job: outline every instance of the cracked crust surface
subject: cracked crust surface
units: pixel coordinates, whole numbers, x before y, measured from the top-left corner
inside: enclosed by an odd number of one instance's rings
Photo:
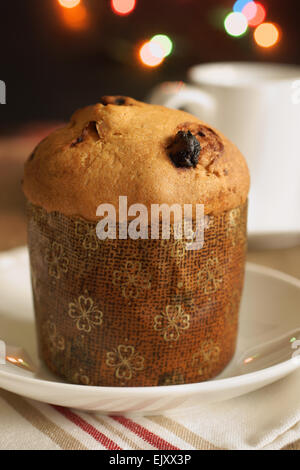
[[[119,196],[128,196],[128,206],[135,203],[143,204],[150,208],[151,204],[205,204],[205,214],[217,214],[241,205],[247,198],[249,187],[249,174],[246,162],[236,146],[220,133],[195,117],[185,112],[139,102],[131,98],[119,96],[115,97],[103,97],[101,103],[78,110],[72,117],[68,125],[55,131],[41,142],[26,162],[23,186],[24,192],[29,201],[50,211],[58,211],[66,215],[80,216],[88,220],[97,220],[96,209],[102,203],[111,203],[118,210]],[[172,143],[179,131],[192,132],[202,146],[196,168],[179,168],[175,166],[169,154]]]

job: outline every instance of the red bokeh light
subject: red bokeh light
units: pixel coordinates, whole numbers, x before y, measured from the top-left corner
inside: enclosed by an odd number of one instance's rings
[[[122,15],[122,16],[130,14],[135,8],[136,4],[136,0],[111,0],[111,7],[115,14]]]
[[[266,17],[266,10],[264,6],[261,3],[257,2],[250,2],[243,8],[242,12],[246,17],[248,21],[248,25],[252,27],[256,27],[264,21]]]

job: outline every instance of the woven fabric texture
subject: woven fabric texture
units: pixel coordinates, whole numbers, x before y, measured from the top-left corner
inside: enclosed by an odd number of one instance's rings
[[[246,243],[247,204],[217,216],[210,217],[205,230],[203,248],[199,250],[188,250],[189,240],[176,238],[172,229],[170,239],[109,240],[101,241],[96,234],[96,224],[74,217],[68,217],[58,212],[48,213],[41,208],[28,204],[29,244],[35,309],[40,352],[41,356],[52,371],[70,382],[89,385],[124,386],[148,386],[198,382],[209,379],[222,371],[234,353],[237,332],[239,303],[243,284]]]

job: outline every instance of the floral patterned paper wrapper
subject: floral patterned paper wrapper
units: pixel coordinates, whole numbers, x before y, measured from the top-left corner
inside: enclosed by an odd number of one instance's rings
[[[207,380],[219,374],[234,355],[237,334],[239,305],[243,285],[246,243],[247,204],[216,216],[210,216],[204,236],[204,247],[200,250],[188,250],[188,241],[175,239],[172,230],[170,240],[98,240],[96,233],[97,223],[74,217],[68,217],[58,212],[48,213],[43,209],[28,203],[29,231],[29,243],[32,283],[40,355],[51,371],[71,383],[108,386],[148,386],[182,384]]]

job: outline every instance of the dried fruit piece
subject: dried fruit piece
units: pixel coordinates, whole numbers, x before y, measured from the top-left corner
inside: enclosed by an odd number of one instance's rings
[[[115,99],[115,104],[118,105],[124,105],[126,101],[124,97],[120,97]]]
[[[95,141],[99,140],[100,136],[98,130],[96,121],[90,121],[83,129],[81,135],[71,143],[70,148],[74,147],[79,144],[83,142],[88,135],[90,135]]]
[[[100,103],[106,106],[106,105],[111,104],[119,106],[126,105],[132,105],[130,98],[122,96],[103,96],[100,101]]]
[[[181,130],[176,134],[175,138],[172,143],[168,147],[169,155],[175,166],[180,167],[188,167],[186,168],[196,167],[199,160],[199,156],[201,148],[200,144],[196,137],[188,130],[187,132]]]
[[[199,164],[203,167],[209,172],[218,173],[214,165],[217,161],[222,155],[224,150],[224,145],[220,136],[212,129],[204,125],[193,122],[186,122],[181,124],[177,128],[178,130],[186,132],[189,131],[196,136],[200,143],[201,147],[201,153],[199,157]]]

